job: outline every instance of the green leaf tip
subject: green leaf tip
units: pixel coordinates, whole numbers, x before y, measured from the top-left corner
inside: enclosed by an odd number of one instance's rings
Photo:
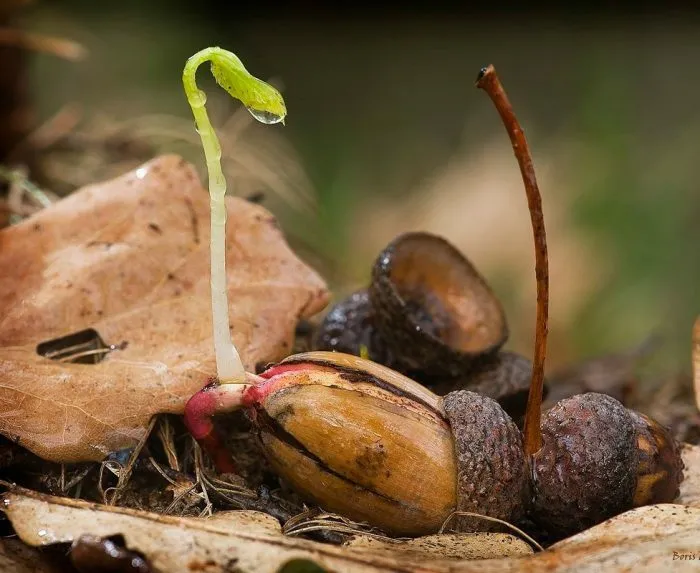
[[[219,86],[226,90],[232,97],[241,101],[255,119],[265,124],[284,123],[287,112],[284,100],[279,91],[269,84],[251,75],[237,56],[231,52],[217,47],[211,47],[203,50],[194,55],[189,59],[185,68],[185,74],[189,74],[193,80],[195,69],[205,61],[209,61],[211,66],[211,72]],[[188,79],[183,75],[186,92],[194,92],[194,83],[188,86]]]

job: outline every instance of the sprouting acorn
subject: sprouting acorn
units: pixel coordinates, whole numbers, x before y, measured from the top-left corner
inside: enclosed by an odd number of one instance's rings
[[[541,204],[526,142],[492,66],[483,70],[476,85],[488,92],[508,128],[524,179],[535,233],[538,298],[535,352],[523,435],[495,400],[462,389],[440,397],[407,377],[371,361],[340,353],[309,353],[292,356],[257,375],[245,372],[228,330],[223,227],[225,219],[216,137],[205,116],[203,96],[193,81],[197,63],[212,58],[216,79],[233,95],[242,99],[258,118],[282,120],[285,106],[275,89],[249,75],[238,59],[228,52],[213,50],[203,51],[188,62],[183,79],[207,155],[212,199],[212,299],[217,378],[187,401],[184,423],[212,458],[219,472],[235,472],[235,465],[214,426],[212,416],[244,407],[249,412],[262,449],[279,475],[303,496],[326,509],[378,527],[394,535],[416,535],[436,531],[454,511],[469,512],[516,522],[527,510],[535,517],[569,530],[591,524],[636,503],[670,502],[683,475],[673,471],[682,468],[677,446],[644,417],[635,417],[612,399],[581,396],[559,405],[540,423],[547,326],[548,274]],[[609,499],[603,512],[589,501],[589,492],[580,487],[566,490],[549,469],[583,473],[569,481],[582,487],[589,478],[604,484],[621,476],[620,499]],[[600,437],[596,454],[571,458],[571,464],[557,465],[557,452],[572,453]],[[537,501],[552,499],[576,510],[572,526],[562,514]],[[596,432],[612,419],[624,430],[622,445],[614,443],[613,431]],[[483,527],[472,515],[460,522],[462,531]],[[614,464],[603,463],[606,455],[614,456]],[[551,450],[553,463],[545,463]]]
[[[212,453],[220,472],[235,469],[230,454],[225,451],[211,421],[211,415],[246,408],[263,451],[276,472],[300,495],[326,509],[375,526],[395,535],[417,535],[435,532],[454,511],[474,512],[514,522],[524,514],[527,497],[528,478],[520,431],[495,401],[465,390],[439,397],[417,383],[388,368],[356,356],[329,352],[312,352],[289,357],[258,376],[248,375],[248,385],[211,385],[188,401],[184,420],[193,436]],[[462,529],[483,528],[483,523],[462,519]]]
[[[549,292],[549,279],[546,238],[540,195],[528,146],[525,136],[493,66],[480,70],[476,86],[484,90],[493,102],[506,128],[521,171],[531,217],[535,247],[535,271],[537,287],[537,311],[535,335],[535,355],[523,433],[525,452],[530,466],[533,497],[529,515],[554,537],[573,533],[602,521],[620,512],[640,504],[671,502],[678,494],[678,486],[683,478],[680,451],[676,443],[656,422],[629,410],[612,397],[594,393],[581,394],[559,401],[541,419]]]

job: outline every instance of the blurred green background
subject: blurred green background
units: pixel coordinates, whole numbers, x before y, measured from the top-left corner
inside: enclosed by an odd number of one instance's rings
[[[700,259],[695,250],[700,241],[700,21],[695,13],[594,13],[502,12],[378,14],[357,4],[353,13],[334,16],[309,3],[297,12],[267,4],[252,11],[222,2],[74,2],[36,2],[23,11],[20,21],[27,29],[77,40],[89,49],[89,58],[77,64],[38,54],[31,61],[32,93],[39,121],[48,119],[67,103],[81,104],[84,121],[100,116],[118,122],[155,113],[190,119],[179,78],[186,58],[206,45],[220,45],[238,54],[251,72],[281,85],[289,110],[287,126],[272,128],[289,142],[306,174],[317,208],[309,214],[273,197],[266,204],[279,216],[287,230],[319,255],[318,263],[339,295],[366,282],[372,260],[388,240],[401,231],[424,229],[446,236],[471,258],[503,299],[512,327],[511,348],[530,354],[534,321],[534,275],[529,218],[516,163],[503,128],[487,97],[473,87],[476,74],[483,65],[494,63],[526,130],[540,180],[549,235],[552,278],[550,365],[635,346],[653,332],[664,337],[657,363],[666,372],[689,371],[690,329],[700,307]],[[201,75],[221,125],[237,109]],[[164,145],[202,165],[197,147]]]

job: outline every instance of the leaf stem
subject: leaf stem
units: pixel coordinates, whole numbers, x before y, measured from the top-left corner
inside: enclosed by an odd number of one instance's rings
[[[196,74],[198,67],[208,60],[211,64],[211,70],[218,84],[229,92],[232,97],[240,100],[257,119],[266,123],[283,122],[287,110],[281,96],[276,89],[249,74],[239,59],[232,53],[217,47],[211,47],[200,51],[188,59],[183,71],[183,86],[194,117],[197,131],[201,139],[207,166],[210,198],[211,224],[210,254],[211,258],[211,288],[213,333],[218,379],[219,383],[244,383],[246,374],[241,358],[231,338],[229,327],[226,263],[226,223],[227,215],[225,196],[227,187],[221,164],[221,147],[206,110],[206,94],[197,87]]]
[[[542,436],[540,427],[543,392],[544,368],[548,330],[549,274],[546,236],[541,197],[536,178],[530,151],[524,134],[494,67],[490,65],[480,71],[476,84],[477,88],[483,89],[493,102],[509,135],[515,155],[519,165],[525,188],[532,225],[535,248],[535,269],[537,289],[537,301],[534,356],[531,382],[525,416],[524,435],[525,452],[529,457],[539,451],[542,445]]]

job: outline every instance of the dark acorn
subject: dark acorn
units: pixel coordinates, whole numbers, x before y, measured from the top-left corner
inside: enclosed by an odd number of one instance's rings
[[[526,139],[493,66],[489,66],[478,76],[477,87],[484,89],[493,102],[508,132],[522,175],[531,218],[535,248],[535,274],[537,286],[537,309],[532,380],[526,409],[523,436],[525,453],[530,462],[532,495],[530,517],[554,538],[577,532],[642,503],[672,501],[677,494],[682,475],[682,462],[677,444],[655,423],[627,409],[617,400],[604,394],[592,393],[579,394],[560,401],[541,418],[545,354],[548,329],[549,277],[546,237],[541,199]]]
[[[533,458],[532,472],[533,482],[533,500],[532,518],[557,537],[572,534],[634,507],[658,503],[670,503],[678,496],[680,483],[683,479],[683,464],[678,445],[666,429],[650,418],[626,408],[617,400],[604,394],[586,393],[562,400],[546,413],[542,422],[543,447]]]
[[[367,289],[362,289],[353,293],[333,306],[319,326],[314,336],[313,345],[314,350],[336,351],[359,356],[366,352],[369,359],[391,367],[392,359],[374,324],[375,316]]]
[[[402,235],[393,240],[380,254],[373,267],[369,296],[376,314],[376,327],[397,361],[397,365],[403,372],[419,372],[432,376],[458,376],[473,367],[475,360],[498,351],[507,339],[508,330],[502,306],[483,278],[469,261],[445,239],[426,233],[416,232]]]
[[[533,495],[532,518],[541,526],[556,535],[564,536],[590,527],[631,507],[636,483],[636,433],[634,421],[628,410],[612,397],[602,394],[589,393],[576,395],[560,401],[544,415],[541,426],[543,443],[542,448],[532,459]]]

